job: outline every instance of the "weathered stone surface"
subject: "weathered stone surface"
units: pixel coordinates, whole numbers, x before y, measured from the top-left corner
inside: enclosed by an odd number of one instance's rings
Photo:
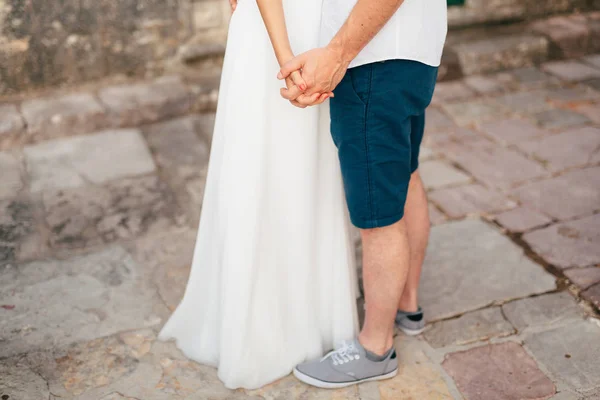
[[[558,79],[534,67],[525,67],[512,70],[506,72],[518,85],[524,88],[530,88],[550,86],[551,85],[556,84],[560,81]]]
[[[596,308],[600,310],[600,284],[595,284],[581,293],[581,296],[586,300],[592,303]]]
[[[488,189],[478,184],[473,184],[458,187],[438,189],[429,193],[430,200],[440,207],[442,211],[452,218],[459,218],[478,213],[490,213],[502,211],[510,209],[516,206],[515,202],[506,198],[503,194]]]
[[[550,226],[550,227],[526,233],[523,238],[532,248],[536,253],[540,255],[548,262],[560,268],[580,267],[584,267],[600,263],[600,214],[596,214],[588,217]]]
[[[14,154],[6,152],[0,152],[0,170],[2,174],[0,186],[0,200],[16,196],[23,186],[23,181],[21,175],[21,167],[19,159]]]
[[[435,152],[431,149],[427,147],[423,146],[421,146],[419,154],[419,161],[420,163],[431,159],[435,157]]]
[[[540,129],[536,126],[527,121],[519,119],[503,119],[503,120],[487,123],[480,126],[480,130],[498,142],[504,144],[513,144],[533,138],[543,136],[547,134],[544,130]]]
[[[426,110],[425,116],[426,116],[425,128],[426,132],[437,131],[442,130],[453,129],[456,127],[452,120],[447,116],[438,108],[434,107],[431,107]]]
[[[420,295],[422,305],[429,320],[435,320],[450,317],[480,308],[489,304],[549,291],[556,287],[554,277],[544,271],[542,267],[534,263],[524,256],[522,249],[489,225],[479,220],[467,220],[447,223],[433,227],[430,242],[423,272]]]
[[[512,192],[521,202],[548,215],[561,220],[589,214],[600,208],[600,167],[594,167],[567,173],[561,176],[536,182],[520,187]]]
[[[581,85],[574,87],[566,87],[550,88],[545,90],[545,97],[553,104],[561,106],[565,106],[572,108],[580,104],[589,104],[589,102],[600,98],[600,93]]]
[[[600,54],[593,54],[595,55],[591,55],[584,57],[583,57],[582,61],[596,68],[599,68],[600,70]]]
[[[26,253],[35,252],[37,241],[34,214],[34,206],[28,199],[21,197],[13,199],[0,201],[0,265],[22,259],[27,257]]]
[[[111,126],[104,109],[92,95],[87,93],[78,94],[70,94],[59,97],[55,96],[24,101],[21,106],[22,113],[27,123],[28,143],[36,142],[45,139],[91,132]]]
[[[476,93],[472,90],[461,81],[452,81],[450,82],[441,82],[436,85],[432,101],[432,105],[440,105],[448,102],[462,100],[472,97]]]
[[[550,223],[552,219],[528,207],[523,206],[499,214],[495,217],[497,222],[510,231],[521,233]]]
[[[499,119],[508,114],[509,110],[494,100],[488,99],[483,99],[478,101],[469,101],[457,103],[446,103],[442,104],[442,107],[447,114],[451,116],[456,123],[461,126],[466,126],[478,122],[484,122],[490,120]]]
[[[121,178],[149,173],[155,171],[155,166],[151,156],[140,132],[136,130],[115,130],[97,133],[92,135],[53,140],[31,146],[25,147],[24,152],[28,171],[31,177],[31,191],[38,192],[51,189],[76,188],[90,183],[98,184]]]
[[[564,273],[571,282],[575,284],[582,289],[586,289],[591,286],[597,283],[600,283],[600,267],[589,267],[585,268],[575,268],[564,271]]]
[[[467,400],[485,399],[490,400],[506,400],[545,399],[555,394],[555,387],[551,380],[541,372],[535,362],[519,344],[512,342],[483,346],[462,352],[453,353],[448,356],[442,365],[455,380],[460,390]]]
[[[507,90],[506,84],[492,75],[476,75],[472,76],[469,76],[464,79],[465,84],[470,88],[476,92],[480,94],[491,94],[501,92]]]
[[[533,335],[525,340],[525,345],[539,362],[543,363],[553,379],[562,381],[578,391],[589,391],[600,386],[600,376],[598,372],[600,357],[600,346],[589,345],[580,345],[584,343],[597,343],[600,332],[600,326],[590,320],[584,320],[578,323],[569,324],[559,328]]]
[[[473,146],[481,144],[489,144],[490,142],[484,137],[471,129],[455,127],[436,131],[426,131],[423,141],[423,145],[430,147],[442,153],[449,143],[468,143]]]
[[[431,189],[462,184],[471,182],[471,178],[459,170],[445,162],[433,160],[434,161],[428,161],[420,164],[419,168],[420,174],[423,180],[426,189]]]
[[[586,116],[569,110],[557,109],[540,112],[533,115],[533,118],[542,128],[559,130],[581,125],[586,124],[591,122]]]
[[[557,61],[544,64],[542,68],[546,71],[562,79],[569,81],[583,81],[589,79],[600,77],[600,70],[580,62],[573,60],[566,60],[564,61]]]
[[[225,52],[225,46],[217,43],[188,43],[179,47],[178,52],[178,56],[183,62],[192,63],[218,57],[223,57]]]
[[[160,303],[154,287],[147,283],[144,266],[136,264],[131,256],[120,247],[113,247],[98,252],[65,260],[38,261],[14,267],[6,266],[0,275],[0,284],[3,290],[0,296],[0,304],[15,305],[12,309],[0,309],[0,335],[3,339],[3,344],[0,348],[0,358],[41,348],[50,348],[104,336],[120,331],[159,324],[166,313],[166,308]]]
[[[516,151],[498,146],[494,144],[486,145],[478,145],[476,149],[467,144],[445,145],[446,156],[458,164],[469,173],[480,181],[492,186],[499,188],[508,188],[534,178],[539,178],[548,174],[540,164],[525,157]]]
[[[574,108],[577,113],[585,115],[587,118],[597,124],[600,124],[600,104],[595,104],[583,103],[585,104],[576,105]]]
[[[459,7],[448,7],[448,22],[450,27],[461,27],[490,22],[512,20],[520,17],[526,13],[526,5],[524,1],[506,0],[499,1],[470,1]]]
[[[167,118],[178,116],[188,112],[191,106],[190,94],[179,78],[175,76],[171,76],[158,79],[149,83],[113,86],[102,89],[99,93],[99,97],[102,102],[116,119],[116,124],[120,126],[130,126],[145,123],[155,122]]]
[[[360,400],[358,396],[358,389],[355,385],[347,388],[334,390],[318,389],[302,383],[292,376],[287,376],[275,382],[260,389],[245,391],[255,399],[298,399],[333,400]]]
[[[574,15],[572,16],[561,16],[538,21],[532,24],[531,28],[534,32],[542,34],[550,39],[550,55],[554,58],[575,58],[580,57],[588,52],[590,31],[585,17],[581,15]]]
[[[413,337],[398,336],[395,341],[396,350],[401,360],[398,375],[392,379],[379,382],[380,400],[415,399],[428,399],[449,400],[453,398],[438,366],[426,355],[426,346],[424,342]]]
[[[573,297],[567,292],[559,292],[515,301],[502,305],[503,312],[506,317],[514,327],[521,331],[529,327],[550,326],[558,324],[562,324],[567,321],[577,321],[582,319],[583,313],[582,309],[578,306]]]
[[[433,205],[430,202],[429,207],[429,215],[430,221],[432,225],[436,225],[444,222],[448,219],[447,218],[442,212]]]
[[[191,265],[196,236],[196,231],[188,229],[182,229],[143,238],[136,241],[132,248],[131,253],[138,264],[145,266],[148,276],[151,276],[161,298],[170,310],[174,310],[181,300],[186,286]]]
[[[155,156],[158,166],[167,173],[169,182],[175,191],[178,200],[190,215],[190,220],[196,223],[199,217],[204,189],[204,184],[206,177],[209,152],[209,137],[206,136],[210,122],[203,116],[193,116],[176,119],[172,121],[151,125],[144,128],[145,133],[150,147]]]
[[[3,359],[0,363],[0,399],[30,400],[51,399],[47,383],[41,376],[37,374],[24,362],[18,356],[10,359]]]
[[[16,138],[21,134],[25,127],[23,119],[17,109],[15,105],[10,104],[0,105],[0,149],[8,147],[19,140]]]
[[[532,66],[537,64],[546,60],[548,55],[548,40],[541,36],[525,34],[519,35],[503,36],[478,40],[471,42],[459,44],[451,47],[456,51],[462,68],[465,75],[473,75],[499,71],[506,69]]]
[[[433,324],[434,325],[423,334],[429,344],[436,348],[443,347],[450,345],[461,345],[488,339],[494,337],[508,336],[514,332],[514,328],[505,320],[499,307],[493,307],[464,314],[455,319],[441,321]]]
[[[584,128],[575,129],[559,134],[533,140],[519,144],[518,147],[531,156],[543,162],[547,169],[555,172],[564,170],[570,168],[596,164],[600,162],[600,128],[592,127],[582,127]]]
[[[177,207],[167,186],[154,176],[128,179],[114,182],[106,186],[89,186],[76,189],[47,192],[42,195],[46,222],[50,230],[50,242],[52,246],[62,248],[81,248],[111,242],[120,239],[132,239],[148,232],[159,232],[165,229],[179,224]]]
[[[546,92],[542,90],[538,90],[536,91],[528,91],[511,93],[495,98],[496,101],[508,109],[515,113],[522,113],[520,114],[539,112],[552,109],[545,96]]]

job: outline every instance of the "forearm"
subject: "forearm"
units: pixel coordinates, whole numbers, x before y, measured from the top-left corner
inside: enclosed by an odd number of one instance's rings
[[[405,0],[358,0],[345,23],[327,47],[339,53],[342,58],[346,63],[350,63],[384,26],[395,13]]]
[[[280,65],[282,65],[294,56],[291,49],[286,26],[282,0],[257,0],[257,4],[267,30],[277,59]]]

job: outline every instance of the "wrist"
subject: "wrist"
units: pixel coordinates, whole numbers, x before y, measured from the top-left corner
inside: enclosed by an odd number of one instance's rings
[[[282,51],[280,54],[277,54],[277,59],[280,66],[281,67],[286,63],[294,58],[294,55],[290,48],[289,50]]]
[[[348,48],[348,47],[340,37],[336,36],[331,41],[326,47],[329,50],[336,54],[340,62],[346,66],[350,64],[352,60],[356,57],[356,54]]]

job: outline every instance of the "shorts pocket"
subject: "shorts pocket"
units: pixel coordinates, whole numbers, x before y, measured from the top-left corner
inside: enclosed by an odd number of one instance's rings
[[[350,69],[348,72],[350,75],[350,80],[352,84],[352,88],[358,99],[365,105],[367,105],[369,101],[371,93],[372,75],[372,71],[373,67],[372,64],[367,64],[362,66],[361,66]]]

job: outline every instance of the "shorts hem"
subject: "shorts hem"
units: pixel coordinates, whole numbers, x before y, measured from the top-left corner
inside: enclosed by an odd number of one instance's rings
[[[393,216],[376,219],[359,219],[351,217],[351,221],[353,225],[359,229],[367,229],[380,228],[392,225],[402,219],[404,215],[404,211]]]

